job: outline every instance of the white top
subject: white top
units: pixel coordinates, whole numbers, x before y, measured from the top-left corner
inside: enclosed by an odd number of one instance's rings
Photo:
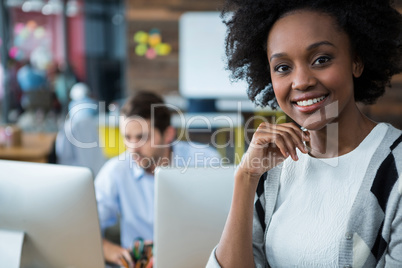
[[[273,216],[268,229],[266,251],[268,261],[271,267],[337,267],[340,242],[345,233],[348,218],[352,206],[371,158],[385,135],[388,128],[386,124],[380,122],[360,144],[357,148],[347,154],[334,158],[324,159],[314,158],[308,155],[298,152],[299,161],[295,162],[289,158],[285,160],[281,177],[278,198]]]

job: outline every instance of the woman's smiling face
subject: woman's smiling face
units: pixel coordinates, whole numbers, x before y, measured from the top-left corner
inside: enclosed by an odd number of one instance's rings
[[[326,14],[313,11],[299,10],[288,14],[276,21],[268,35],[267,46],[267,52],[273,88],[279,105],[284,112],[299,124],[311,130],[317,130],[322,128],[335,118],[322,118],[318,120],[311,120],[311,115],[318,111],[324,113],[329,104],[335,104],[337,112],[337,120],[347,119],[348,111],[352,111],[356,106],[354,95],[353,77],[359,77],[363,70],[363,64],[353,55],[348,35],[338,27],[334,18]]]

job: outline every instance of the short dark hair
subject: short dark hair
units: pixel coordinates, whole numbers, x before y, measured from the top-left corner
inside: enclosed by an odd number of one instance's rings
[[[134,95],[128,98],[124,105],[122,107],[120,111],[121,115],[128,117],[138,116],[144,119],[153,121],[153,126],[157,129],[163,134],[164,132],[170,124],[170,119],[171,115],[169,110],[161,97],[151,92],[139,91]]]
[[[373,104],[385,91],[385,87],[390,85],[391,76],[401,71],[402,39],[402,23],[401,14],[393,8],[393,0],[291,0],[287,1],[279,0],[226,0],[221,16],[228,27],[226,41],[227,68],[231,71],[232,80],[244,79],[249,83],[248,96],[253,101],[257,101],[262,106],[269,105],[273,108],[278,108],[271,82],[271,78],[266,51],[267,47],[267,36],[273,25],[277,20],[290,12],[298,10],[308,10],[326,13],[336,19],[337,24],[349,37],[353,51],[362,61],[364,65],[364,71],[359,78],[354,79],[355,100],[367,104]]]

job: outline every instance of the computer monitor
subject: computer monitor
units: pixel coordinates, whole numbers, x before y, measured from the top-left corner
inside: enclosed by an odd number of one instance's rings
[[[205,267],[212,250],[219,242],[230,207],[233,192],[234,176],[234,167],[206,168],[165,168],[156,169],[155,176],[156,181],[155,190],[155,207],[154,244],[155,268],[172,268]]]
[[[88,168],[0,160],[0,267],[42,268],[51,267],[97,268],[105,266],[102,252],[101,235],[98,219],[92,174]],[[20,236],[23,232],[24,237]]]

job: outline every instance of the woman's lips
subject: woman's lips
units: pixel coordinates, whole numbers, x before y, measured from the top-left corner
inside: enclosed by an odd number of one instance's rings
[[[327,96],[321,96],[319,97],[302,100],[295,102],[293,102],[293,105],[300,111],[306,113],[310,113],[315,111],[321,108],[323,104],[327,98]]]
[[[298,101],[296,102],[298,106],[304,106],[302,107],[309,106],[310,106],[323,100],[324,98],[325,100],[325,96],[321,96],[321,97],[314,98]]]

